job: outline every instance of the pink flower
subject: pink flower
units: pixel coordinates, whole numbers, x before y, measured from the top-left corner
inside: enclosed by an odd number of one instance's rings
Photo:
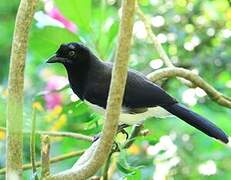
[[[57,7],[55,7],[52,0],[45,0],[45,10],[48,16],[49,16],[63,24],[63,26],[67,29],[72,32],[76,32],[77,30],[77,28],[75,24],[63,16],[62,14]]]
[[[52,76],[47,83],[45,90],[48,92],[50,92],[54,90],[58,90],[64,87],[68,83],[67,79],[61,76]],[[44,96],[44,98],[46,102],[46,108],[48,109],[52,109],[56,106],[61,105],[62,101],[62,97],[60,93],[54,92],[53,93],[49,93]]]
[[[52,94],[48,94],[44,96],[44,98],[46,102],[46,108],[48,109],[52,109],[57,106],[61,104],[62,100],[61,94],[60,96],[59,93],[50,93]]]
[[[70,31],[72,32],[76,32],[77,29],[75,24],[72,22],[66,19],[61,13],[58,9],[59,8],[55,8],[55,6],[51,11],[47,12],[48,15],[53,18],[57,20],[63,24],[65,28],[66,28]]]

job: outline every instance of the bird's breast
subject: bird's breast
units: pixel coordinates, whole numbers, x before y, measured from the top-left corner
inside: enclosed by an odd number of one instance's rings
[[[152,117],[164,118],[165,117],[170,116],[170,113],[165,110],[164,109],[160,107],[156,107],[148,108],[147,111],[139,113],[133,114],[135,113],[128,113],[127,108],[123,107],[122,108],[119,120],[120,124],[125,124],[132,125],[143,122],[145,120]],[[91,103],[87,101],[84,102],[95,112],[99,114],[103,117],[105,116],[105,109],[101,107]]]

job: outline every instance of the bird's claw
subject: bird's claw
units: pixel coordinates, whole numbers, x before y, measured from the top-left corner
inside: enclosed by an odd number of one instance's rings
[[[112,150],[110,151],[115,152],[120,152],[120,149],[118,143],[114,141],[112,146]]]
[[[126,135],[126,140],[129,138],[129,134],[127,133],[125,129],[121,129],[120,133],[121,131],[121,133]]]
[[[122,124],[118,126],[117,134],[118,133],[120,133],[121,131],[121,133],[126,135],[126,141],[128,139],[129,135],[124,128],[128,127],[130,126],[126,124]]]

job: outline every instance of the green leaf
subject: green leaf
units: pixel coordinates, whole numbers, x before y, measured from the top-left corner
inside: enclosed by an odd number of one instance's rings
[[[40,29],[34,28],[34,31],[32,31],[29,44],[30,49],[30,53],[32,53],[33,57],[33,59],[42,59],[47,58],[53,54],[58,48],[62,43],[77,41],[78,42],[79,41],[79,37],[65,29],[56,27],[46,27],[42,29]]]
[[[117,162],[117,167],[121,172],[125,174],[125,177],[132,176],[129,178],[141,176],[139,171],[141,170],[138,170],[144,166],[140,166],[134,167],[130,166],[127,161],[127,155],[126,150],[121,150],[120,155],[120,159],[118,163]]]
[[[117,168],[123,173],[125,174],[129,174],[133,172],[134,171],[129,168],[130,167],[125,167],[125,165],[123,165],[123,164],[118,162],[117,164]]]
[[[127,176],[126,179],[129,180],[141,180],[142,179],[141,176],[141,171],[142,170],[138,169],[136,171],[135,170],[133,174],[132,172],[132,174]]]
[[[62,12],[64,16],[77,24],[79,30],[84,29],[84,30],[89,32],[91,29],[90,23],[91,21],[91,15],[92,1],[90,0],[55,0],[55,3]]]

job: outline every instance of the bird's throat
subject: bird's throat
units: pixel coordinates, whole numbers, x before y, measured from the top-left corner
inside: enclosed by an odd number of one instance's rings
[[[75,93],[76,93],[78,97],[82,100],[84,99],[83,95],[86,82],[87,78],[87,73],[88,73],[87,69],[84,68],[84,66],[80,67],[75,66],[77,65],[68,66],[70,65],[66,66],[65,67],[67,71],[68,77],[68,78],[70,85],[70,86],[74,92]]]

